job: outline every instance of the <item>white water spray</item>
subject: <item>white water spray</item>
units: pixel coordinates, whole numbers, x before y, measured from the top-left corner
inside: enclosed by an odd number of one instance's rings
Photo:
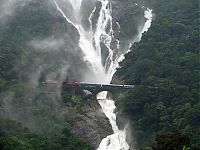
[[[84,29],[80,22],[80,20],[78,24],[77,24],[71,21],[63,11],[59,5],[58,4],[56,0],[54,1],[58,11],[59,11],[66,20],[66,21],[74,26],[77,30],[80,36],[79,42],[79,46],[81,49],[84,55],[84,58],[85,62],[89,62],[92,70],[93,70],[96,75],[95,76],[90,82],[102,82],[96,78],[97,74],[98,74],[104,78],[105,78],[106,75],[105,74],[104,68],[101,64],[101,56],[98,54],[93,46],[93,37],[92,32],[89,32]],[[74,16],[78,16],[80,14],[74,14]],[[70,0],[71,4],[73,5],[72,0]],[[73,7],[75,8],[79,8],[80,10],[80,7]],[[80,12],[78,11],[73,11],[76,12]]]
[[[122,130],[119,130],[117,125],[116,122],[116,116],[114,112],[115,108],[116,108],[113,100],[106,100],[102,101],[99,101],[100,104],[104,112],[109,119],[112,126],[112,128],[114,132],[114,134],[110,135],[103,139],[100,145],[99,146],[98,150],[129,150],[130,147],[129,146],[126,141],[126,129]],[[148,9],[146,11],[145,9],[145,14],[144,16],[147,20],[144,25],[142,29],[139,33],[137,37],[130,43],[131,45],[136,42],[139,42],[141,39],[143,33],[147,31],[151,25],[152,21],[152,10]],[[124,59],[124,54],[122,54],[122,55],[117,58],[119,59],[114,60],[112,65],[110,65],[108,75],[111,81],[111,79],[115,72],[117,67],[118,67],[118,63]],[[119,27],[121,26],[119,25],[118,25]],[[128,49],[127,52],[129,51]]]
[[[90,23],[90,30],[85,30],[80,20],[75,22],[74,22],[66,15],[58,4],[56,0],[54,0],[56,6],[58,11],[60,12],[67,22],[71,24],[76,28],[79,33],[80,37],[79,41],[79,45],[84,55],[84,60],[90,63],[92,69],[95,73],[94,78],[88,79],[88,82],[110,83],[118,65],[118,62],[123,59],[123,54],[118,57],[113,58],[114,51],[111,47],[111,43],[113,39],[118,42],[117,48],[119,48],[119,40],[115,39],[113,35],[112,21],[112,6],[109,0],[98,0],[101,4],[101,8],[99,14],[99,18],[98,18],[95,31],[93,31],[92,26],[92,18],[96,8],[95,6],[88,19]],[[103,98],[106,100],[100,100],[99,103],[101,106],[103,111],[108,118],[112,127],[114,134],[108,136],[102,140],[97,150],[129,150],[129,146],[126,140],[126,129],[120,131],[116,123],[116,115],[114,111],[116,107],[113,100],[106,99],[106,93],[101,94],[101,99]],[[142,36],[142,33],[148,30],[151,25],[152,18],[152,14],[151,10],[147,9],[144,16],[147,20],[143,28],[139,33],[137,37],[132,43],[140,41]],[[73,16],[77,19],[81,16],[79,16],[82,0],[69,0],[69,1],[73,7]],[[107,58],[104,66],[102,65],[101,46],[101,42],[105,45],[108,50],[109,54]],[[119,23],[116,24],[121,28],[120,27]]]

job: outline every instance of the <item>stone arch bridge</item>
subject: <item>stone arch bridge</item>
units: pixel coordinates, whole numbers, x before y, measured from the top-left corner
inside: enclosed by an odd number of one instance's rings
[[[75,94],[77,92],[75,91],[86,90],[90,92],[91,92],[92,96],[92,97],[96,99],[98,93],[102,92],[103,91],[107,91],[113,94],[117,92],[125,91],[131,89],[135,88],[134,87],[133,85],[126,85],[112,84],[108,84],[94,83],[78,82],[63,82],[62,85],[64,88],[64,89],[68,89],[69,90],[73,93]],[[42,83],[47,84],[59,84],[59,82],[57,81],[52,80],[48,80]]]

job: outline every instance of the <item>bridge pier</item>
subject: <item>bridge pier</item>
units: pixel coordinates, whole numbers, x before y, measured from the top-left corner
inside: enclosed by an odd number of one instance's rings
[[[97,94],[99,93],[94,90],[88,90],[91,92],[92,96],[92,100],[97,100]]]

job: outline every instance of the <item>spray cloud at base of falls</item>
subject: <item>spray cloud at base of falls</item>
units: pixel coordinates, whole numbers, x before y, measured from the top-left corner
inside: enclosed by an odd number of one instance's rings
[[[93,9],[88,17],[88,20],[90,24],[89,30],[84,28],[83,23],[82,25],[81,21],[77,19],[81,17],[80,11],[82,2],[81,0],[67,0],[72,6],[72,14],[66,14],[63,8],[62,9],[63,5],[59,5],[59,1],[54,0],[57,9],[66,20],[70,24],[74,26],[78,32],[80,36],[79,42],[79,46],[84,54],[84,58],[85,62],[87,62],[91,69],[95,74],[93,77],[88,76],[84,81],[93,82],[106,83],[110,83],[118,65],[118,62],[123,59],[123,54],[119,56],[117,54],[114,58],[115,52],[119,47],[120,41],[114,37],[113,31],[112,8],[112,4],[107,0],[97,0],[101,5],[99,16],[97,19],[96,27],[97,28],[93,29],[93,24],[92,20],[94,16],[96,9],[95,5]],[[114,112],[115,108],[116,108],[113,100],[106,99],[106,93],[102,93],[101,97],[105,99],[104,101],[99,101],[103,111],[109,120],[113,130],[114,134],[110,135],[103,139],[99,146],[98,150],[128,150],[129,146],[126,140],[126,129],[120,131],[116,123],[116,115]],[[144,26],[136,38],[132,41],[131,46],[135,42],[141,41],[142,33],[147,31],[151,24],[152,18],[152,14],[151,10],[147,9],[145,11],[145,16],[144,16],[147,20]],[[108,55],[103,64],[102,62],[102,43],[108,52]],[[111,48],[111,43],[114,39],[117,45],[116,45],[115,49]],[[117,21],[116,23],[120,28],[120,25]]]

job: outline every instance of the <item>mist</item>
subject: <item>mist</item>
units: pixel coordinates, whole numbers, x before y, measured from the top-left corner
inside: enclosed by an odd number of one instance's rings
[[[93,30],[89,31],[90,27],[90,23],[88,19],[96,4],[96,1],[84,0],[83,3],[76,6],[66,5],[65,1],[58,1],[65,14],[81,28],[75,26],[69,22],[67,22],[63,15],[58,11],[53,1],[44,0],[30,1],[21,0],[7,1],[1,1],[1,15],[0,20],[4,22],[9,19],[12,23],[7,22],[8,27],[3,34],[8,36],[4,39],[2,35],[2,40],[0,43],[8,52],[13,54],[13,63],[14,65],[11,76],[18,80],[16,81],[12,90],[8,92],[5,91],[1,96],[3,110],[1,113],[11,119],[16,120],[22,123],[24,127],[28,127],[31,129],[44,132],[52,128],[50,125],[65,121],[62,112],[63,106],[66,110],[67,108],[63,103],[61,93],[62,89],[61,85],[63,81],[67,80],[71,81],[94,82],[110,82],[111,76],[107,77],[101,61],[101,55],[97,57],[94,44],[90,37],[95,35],[96,25],[94,24]],[[109,22],[104,22],[103,28],[98,29],[97,40],[98,44],[113,48],[113,53],[104,61],[112,62],[116,54],[113,54],[117,51],[116,38],[114,44],[107,38],[112,37],[112,33],[106,34],[106,31],[112,28]],[[57,86],[43,85],[42,82],[46,80],[58,80],[60,84]],[[95,22],[98,22],[98,12],[101,6],[99,1],[96,13],[94,10],[94,18],[90,18]],[[80,7],[79,12],[70,13],[71,10],[75,10]],[[106,16],[109,21],[111,13]],[[109,44],[105,43],[106,39],[111,43]],[[108,47],[102,50],[108,51]],[[79,32],[80,28],[83,32]],[[113,71],[111,67],[111,73],[113,73]],[[108,55],[105,54],[106,59]]]
[[[64,122],[64,116],[61,112],[63,107],[64,107],[61,94],[62,89],[61,85],[66,79],[74,81],[80,81],[85,79],[85,72],[90,72],[90,68],[83,58],[83,54],[78,46],[79,36],[75,28],[70,24],[66,23],[62,16],[60,15],[51,1],[42,1],[10,0],[8,1],[4,0],[0,2],[0,20],[1,24],[7,25],[7,29],[2,35],[2,40],[0,41],[0,45],[6,48],[8,53],[13,53],[13,60],[14,68],[11,75],[15,77],[18,81],[13,81],[13,86],[12,90],[1,93],[0,98],[1,110],[0,114],[6,118],[7,118],[21,122],[24,127],[27,127],[34,131],[45,132],[52,129],[51,125],[56,124],[60,122]],[[45,80],[58,80],[60,84],[56,86],[43,85],[41,82]],[[39,18],[41,12],[47,18]],[[54,119],[47,119],[46,116],[53,116]],[[3,35],[7,35],[9,39],[5,39]],[[13,24],[9,24],[11,20]],[[52,115],[47,114],[45,113],[51,113]],[[44,108],[49,110],[43,110]]]
[[[30,43],[30,47],[31,45],[34,49],[44,51],[58,50],[60,48],[64,45],[64,40],[62,39],[56,39],[53,37],[49,37],[49,38],[41,40],[36,40],[38,39],[32,40]]]
[[[0,24],[4,24],[11,19],[13,19],[11,18],[15,15],[15,11],[16,13],[17,9],[21,9],[28,4],[31,0],[1,0],[0,3]]]

